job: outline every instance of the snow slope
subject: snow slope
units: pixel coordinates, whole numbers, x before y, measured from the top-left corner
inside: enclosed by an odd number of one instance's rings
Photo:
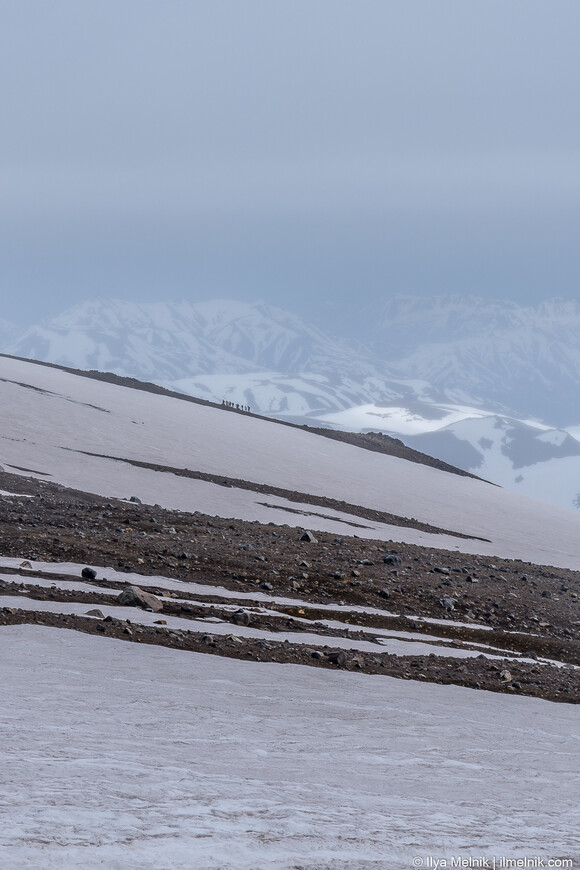
[[[223,658],[34,625],[2,627],[2,709],[0,850],[3,866],[15,870],[32,868],[170,870],[403,870],[434,857],[440,861],[544,857],[580,862],[578,708],[529,698],[352,672]],[[246,414],[116,385],[0,356],[0,464],[7,470],[118,498],[137,496],[146,502],[195,511],[399,540],[580,568],[580,516],[477,481],[369,451]],[[480,642],[477,650],[432,645],[438,638],[385,630],[331,640],[344,648],[444,656],[514,656]],[[489,538],[489,543],[372,522],[343,507],[321,507],[309,500],[317,495],[415,517],[436,525]],[[264,627],[168,616],[160,631],[196,629],[267,637]],[[108,577],[225,598],[251,595],[169,580],[122,575],[106,568]],[[94,605],[28,599],[22,586],[2,603],[21,608],[84,613]],[[302,492],[301,502],[243,487],[234,478]],[[222,483],[177,476],[166,467],[216,474]],[[275,597],[251,590],[258,606],[273,609]],[[296,632],[298,642],[316,645],[329,638]],[[156,614],[131,611],[131,622],[156,622]],[[70,566],[77,576],[72,582],[54,579],[64,588],[79,588],[79,566]],[[341,607],[333,606],[333,624],[349,630],[349,621],[340,622]],[[127,608],[103,604],[104,611],[126,618]],[[33,583],[38,564],[18,577]],[[126,460],[150,463],[152,468],[135,467]],[[1,559],[2,565],[20,565],[20,560]],[[283,630],[276,640],[295,637]]]
[[[46,477],[66,485],[112,497],[138,496],[143,501],[191,511],[280,523],[352,533],[353,528],[344,523],[357,522],[356,535],[395,540],[576,568],[580,567],[580,517],[569,511],[558,509],[487,484],[324,438],[308,431],[225,410],[97,381],[28,362],[0,357],[0,401],[4,410],[0,452],[0,462],[7,470]],[[366,520],[343,509],[320,508],[307,500],[311,494],[409,517],[449,530],[452,534],[441,535]],[[171,468],[186,469],[303,492],[302,503],[288,502],[284,496],[257,493],[240,486],[222,486],[215,482],[176,476],[167,471],[136,467],[123,460],[133,460]],[[486,540],[470,540],[454,537],[454,531]],[[298,516],[291,511],[298,508],[308,513]],[[87,456],[86,452],[113,457]]]
[[[480,858],[563,858],[580,862],[577,713],[576,707],[467,689],[300,667],[231,660],[33,626],[6,627],[0,677],[4,692],[0,798],[4,810],[0,840],[4,865],[12,870],[66,868],[197,870],[295,870],[408,870],[415,858]]]

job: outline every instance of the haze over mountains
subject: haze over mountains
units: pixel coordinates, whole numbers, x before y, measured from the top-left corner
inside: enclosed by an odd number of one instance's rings
[[[390,298],[380,313],[373,344],[398,373],[404,372],[406,377],[424,378],[439,389],[460,390],[489,404],[496,402],[514,410],[518,415],[536,417],[560,426],[576,422],[576,409],[569,399],[578,393],[580,370],[580,303],[576,300],[548,300],[533,306],[524,306],[508,300],[502,301],[460,296],[423,298],[406,296]]]
[[[8,324],[0,323],[0,342],[5,353],[82,369],[97,369],[152,381],[195,396],[249,405],[253,411],[290,420],[360,430],[380,430],[394,434],[417,448],[501,484],[568,507],[575,507],[580,489],[580,444],[577,439],[576,398],[580,381],[580,302],[551,299],[534,306],[462,296],[419,297],[393,296],[379,308],[331,314],[332,333],[325,323],[312,324],[308,310],[301,316],[267,305],[220,300],[198,303],[137,303],[96,299],[71,308],[19,334]]]
[[[17,327],[10,323],[0,318],[0,342],[4,344],[11,339],[16,337],[16,333],[18,332]]]

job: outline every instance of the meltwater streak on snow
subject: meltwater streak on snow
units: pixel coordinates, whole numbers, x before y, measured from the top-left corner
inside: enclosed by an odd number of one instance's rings
[[[580,861],[580,812],[578,808],[578,708],[450,686],[436,686],[356,674],[313,670],[297,666],[240,662],[30,626],[7,627],[0,684],[10,688],[3,700],[0,800],[5,808],[1,841],[4,865],[12,870],[81,868],[203,870],[288,870],[297,866],[320,870],[409,870],[413,856],[556,855]]]
[[[0,491],[0,496],[6,497],[23,498],[30,498],[34,496],[19,494],[21,493],[13,493],[1,490]]]
[[[234,490],[139,469],[127,473],[128,466],[83,456],[82,461],[61,447],[106,454],[255,481],[352,502],[492,540],[492,544],[421,533],[411,529],[357,530],[356,534],[414,542],[574,568],[580,568],[580,516],[479,482],[323,438],[311,433],[217,409],[95,381],[26,362],[0,358],[0,377],[52,391],[50,395],[0,380],[0,397],[6,410],[0,450],[0,464],[20,465],[53,475],[54,480],[110,496],[114,480],[135,485],[126,495],[136,494],[144,500],[186,509],[220,513],[234,503]],[[245,508],[238,504],[238,517],[281,522],[280,512],[263,507],[259,516],[255,494],[244,494]],[[332,522],[313,517],[299,519],[303,525],[331,530]],[[334,529],[344,533],[344,525],[334,522]],[[222,510],[214,509],[221,498]]]
[[[19,577],[12,574],[2,574],[0,566],[0,580],[7,583],[24,583],[45,588],[52,588],[53,586],[68,591],[74,591],[89,592],[99,594],[110,594],[111,590],[79,581],[74,580],[68,581],[55,581],[43,578],[36,577],[32,572],[30,576],[21,575],[19,581]]]

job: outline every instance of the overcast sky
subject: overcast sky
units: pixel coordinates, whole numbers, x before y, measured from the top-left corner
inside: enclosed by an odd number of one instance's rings
[[[0,0],[0,260],[1,316],[24,324],[94,295],[135,299],[235,297],[298,307],[315,300],[370,300],[396,293],[473,293],[532,301],[545,296],[578,296],[580,269],[580,115],[578,111],[580,7],[578,0],[193,0]]]

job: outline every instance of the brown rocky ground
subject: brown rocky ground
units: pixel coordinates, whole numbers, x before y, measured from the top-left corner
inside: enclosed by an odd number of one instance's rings
[[[279,615],[254,613],[245,598],[231,600],[248,610],[252,626],[263,627],[273,634],[265,641],[211,633],[175,631],[113,619],[99,619],[1,607],[1,595],[14,595],[25,586],[27,598],[82,601],[93,605],[114,603],[121,584],[102,579],[90,582],[109,588],[110,594],[72,592],[36,585],[30,571],[19,569],[0,586],[0,625],[24,622],[58,626],[144,643],[153,643],[221,655],[265,661],[296,662],[317,667],[337,667],[404,678],[456,684],[576,703],[580,702],[580,672],[569,665],[580,665],[580,574],[572,571],[402,544],[394,544],[316,532],[317,542],[299,541],[300,529],[178,512],[124,501],[109,501],[47,482],[0,472],[0,489],[34,498],[0,497],[0,555],[22,559],[110,566],[116,570],[181,579],[247,593],[253,591],[296,599],[296,605],[267,605]],[[349,622],[348,638],[369,640],[369,628],[410,631],[447,640],[459,647],[477,650],[484,644],[515,652],[531,660],[390,655],[378,645],[376,654],[341,650],[331,640],[344,632],[321,624],[321,618]],[[229,620],[233,616],[209,590],[207,596],[194,596],[179,590],[179,598],[192,603],[172,602],[166,593],[161,613],[194,619],[202,615]],[[289,630],[327,635],[327,646],[313,649],[303,644],[277,641],[274,633]],[[344,607],[365,606],[381,610],[383,615],[331,609],[333,605]],[[564,668],[534,662],[538,656],[564,663]],[[444,621],[442,625],[422,621],[423,616]],[[203,599],[212,609],[195,604]]]

